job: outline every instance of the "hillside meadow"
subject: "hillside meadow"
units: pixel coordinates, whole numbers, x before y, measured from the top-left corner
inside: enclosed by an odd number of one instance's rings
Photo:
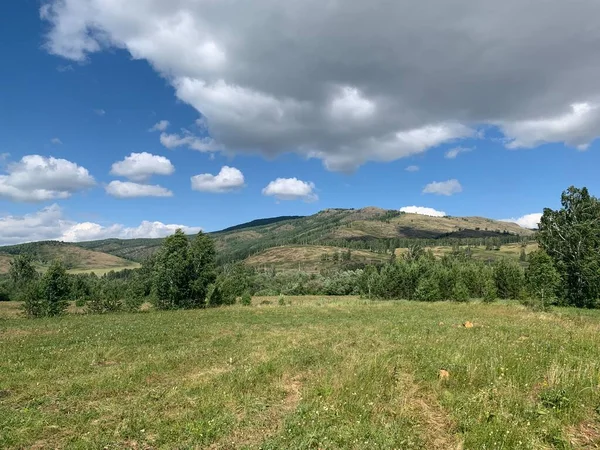
[[[549,313],[533,312],[511,301],[491,304],[438,302],[370,301],[354,297],[254,297],[252,307],[234,306],[211,309],[92,315],[76,314],[77,310],[58,318],[27,320],[20,317],[17,302],[0,302],[0,448],[156,448],[369,449],[373,448],[474,449],[599,448],[600,437],[600,311],[555,308]]]

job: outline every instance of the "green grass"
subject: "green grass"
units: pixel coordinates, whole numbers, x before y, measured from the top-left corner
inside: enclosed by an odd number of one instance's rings
[[[357,298],[286,297],[286,306],[278,306],[278,297],[253,299],[253,307],[236,306],[207,310],[104,315],[71,315],[54,319],[29,320],[15,316],[15,304],[0,304],[0,448],[328,448],[371,449],[375,448],[484,449],[596,448],[600,443],[600,311],[557,310],[551,313],[531,312],[515,304],[471,304],[363,301]],[[438,380],[439,369],[448,370],[450,379]],[[465,320],[475,323],[473,328],[462,327]]]

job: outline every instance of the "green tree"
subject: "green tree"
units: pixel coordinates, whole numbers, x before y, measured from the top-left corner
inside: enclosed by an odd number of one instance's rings
[[[50,316],[55,316],[64,313],[68,306],[68,300],[70,293],[70,282],[69,277],[63,265],[60,261],[54,261],[41,278],[40,285],[40,291],[45,307],[45,315]]]
[[[415,299],[423,301],[438,301],[442,299],[442,295],[440,289],[438,280],[432,276],[425,276],[419,280],[418,286],[415,292]]]
[[[527,289],[530,294],[541,301],[541,306],[544,310],[549,302],[555,299],[557,289],[560,283],[560,277],[554,266],[552,259],[544,250],[539,250],[529,255],[529,265],[525,273]]]
[[[482,296],[484,302],[489,303],[494,302],[497,298],[497,292],[496,285],[494,280],[491,276],[484,279],[482,290]]]
[[[536,238],[541,248],[551,257],[560,276],[564,289],[565,303],[580,307],[593,307],[600,296],[600,201],[589,194],[587,188],[578,189],[572,186],[562,193],[561,200],[562,209],[556,210],[546,208],[541,219],[538,232]]]
[[[20,292],[24,290],[28,285],[38,279],[38,274],[33,265],[32,257],[28,254],[22,254],[14,257],[10,263],[9,276],[13,286],[13,290]]]
[[[470,294],[468,289],[466,285],[463,281],[459,279],[455,284],[452,290],[452,300],[459,302],[468,302]]]
[[[154,261],[152,290],[156,304],[157,309],[172,309],[192,306],[192,284],[194,272],[194,267],[193,262],[190,256],[190,247],[188,239],[182,230],[178,229],[174,234],[166,238]]]
[[[190,258],[192,266],[193,276],[193,281],[191,286],[194,299],[192,306],[198,307],[203,305],[208,295],[208,287],[216,281],[216,252],[213,239],[206,234],[200,231],[193,240],[190,250]]]
[[[251,306],[252,302],[252,298],[249,292],[246,292],[242,295],[241,300],[241,304],[245,306]]]
[[[497,262],[494,267],[494,278],[498,297],[502,299],[516,299],[520,298],[524,285],[523,269],[516,263],[502,259]]]

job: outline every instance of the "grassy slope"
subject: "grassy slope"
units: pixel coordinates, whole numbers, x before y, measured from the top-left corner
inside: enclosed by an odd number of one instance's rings
[[[403,214],[385,221],[379,220],[388,212],[382,209],[370,207],[357,210],[339,209],[328,209],[311,216],[282,220],[275,218],[265,224],[260,220],[258,225],[245,224],[240,228],[213,233],[219,254],[226,258],[241,259],[269,248],[286,245],[325,245],[332,240],[340,241],[360,239],[391,238],[436,238],[447,235],[458,237],[476,237],[495,236],[503,232],[525,236],[529,236],[533,233],[514,224],[476,217],[448,217],[440,218],[411,214]],[[115,255],[132,260],[139,261],[156,251],[162,243],[162,239],[146,239],[124,240],[109,239],[108,240],[79,243],[82,247]]]
[[[94,271],[97,273],[112,270],[119,270],[125,268],[132,268],[140,266],[138,264],[110,254],[93,251],[79,247],[73,244],[51,243],[40,243],[33,247],[33,255],[37,268],[41,271],[45,270],[50,261],[57,259],[61,260],[71,272],[89,272]],[[0,253],[0,273],[8,273],[13,255]],[[5,251],[16,251],[17,247],[6,247]]]
[[[522,246],[519,242],[514,244],[503,244],[499,250],[486,250],[484,246],[471,246],[472,258],[481,261],[493,261],[504,258],[518,261],[520,257]],[[439,258],[452,253],[453,249],[452,247],[444,246],[438,246],[434,247],[429,247],[435,256]],[[538,245],[534,242],[530,242],[525,245],[525,251],[527,255],[538,249]],[[400,256],[406,253],[408,249],[396,249],[396,255]],[[463,245],[462,250],[467,249]]]
[[[335,267],[336,263],[331,260],[332,256],[337,253],[340,254],[346,250],[328,246],[283,246],[269,249],[248,258],[244,261],[247,265],[259,268],[275,268],[279,270],[300,270],[312,272]],[[388,256],[364,250],[351,250],[351,262],[376,263],[382,263],[389,259]],[[322,260],[323,254],[330,258],[326,261]]]
[[[517,306],[472,304],[397,302],[369,302],[351,298],[289,298],[293,306],[232,307],[209,310],[67,317],[41,320],[5,319],[0,322],[0,448],[266,448],[387,448],[464,449],[497,448],[596,448],[600,440],[599,391],[600,363],[600,312],[563,310],[553,313],[534,313]],[[440,368],[449,371],[449,380],[438,380]],[[467,319],[476,325],[469,329],[460,326]]]

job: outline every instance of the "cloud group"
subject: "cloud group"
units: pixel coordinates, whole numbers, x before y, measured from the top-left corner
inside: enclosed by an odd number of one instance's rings
[[[493,126],[504,133],[509,148],[527,148],[548,142],[560,142],[584,150],[600,133],[600,61],[598,53],[600,3],[596,0],[580,0],[576,7],[562,0],[528,1],[435,0],[417,4],[408,0],[349,0],[344,2],[300,1],[283,2],[230,0],[213,2],[128,0],[125,8],[121,2],[89,0],[48,0],[41,8],[41,17],[50,24],[44,47],[51,53],[76,61],[84,61],[92,54],[111,47],[127,50],[133,58],[146,60],[173,85],[177,98],[193,106],[205,117],[213,144],[191,135],[161,134],[161,143],[172,148],[182,144],[202,151],[223,150],[261,153],[271,156],[290,151],[321,159],[330,170],[350,170],[367,161],[389,161],[427,151],[433,147],[477,135],[477,127]]]
[[[0,198],[23,202],[39,202],[56,199],[62,199],[70,197],[74,193],[90,188],[96,184],[94,178],[89,174],[88,170],[68,160],[38,155],[26,155],[18,162],[8,164],[5,175],[0,175]]]
[[[97,223],[87,222],[79,223],[65,218],[62,209],[55,204],[34,213],[21,216],[8,216],[0,217],[0,245],[5,245],[46,240],[59,240],[73,242],[111,238],[120,238],[124,239],[137,238],[155,238],[168,236],[179,228],[190,234],[199,232],[201,227],[196,227],[158,222],[143,221],[140,225],[133,227],[128,227],[121,224],[103,225]]]
[[[159,185],[144,184],[132,182],[115,180],[110,182],[105,188],[106,192],[110,195],[117,198],[122,199],[146,197],[173,197],[173,192]]]
[[[137,182],[147,181],[153,175],[171,175],[176,171],[170,160],[165,157],[151,154],[146,152],[140,153],[132,153],[123,160],[113,163],[110,174],[124,177]]]

